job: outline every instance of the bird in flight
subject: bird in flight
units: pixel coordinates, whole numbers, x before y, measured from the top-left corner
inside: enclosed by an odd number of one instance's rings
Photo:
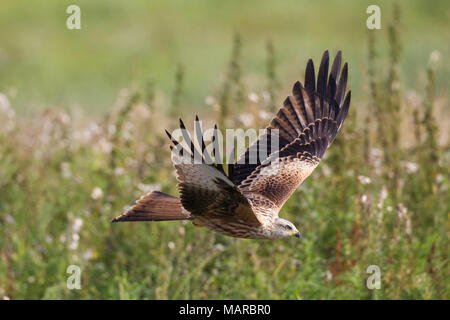
[[[201,226],[231,237],[257,239],[275,239],[293,236],[300,238],[300,234],[294,224],[278,216],[280,209],[292,194],[317,166],[339,131],[348,112],[351,95],[350,91],[346,94],[348,67],[346,62],[341,71],[341,50],[337,54],[329,72],[329,54],[326,50],[322,57],[316,81],[316,76],[312,59],[307,62],[304,85],[298,81],[293,85],[292,95],[288,96],[276,115],[255,142],[249,146],[243,155],[235,162],[227,165],[226,170],[206,153],[202,130],[197,118],[194,129],[197,137],[197,147],[180,119],[180,126],[187,149],[166,130],[171,142],[172,157],[178,181],[179,198],[155,190],[140,198],[133,207],[121,215],[113,219],[112,222],[190,220],[196,226]],[[277,138],[277,145],[275,149],[266,146],[265,151],[260,152],[266,143]],[[202,161],[182,161],[187,158],[192,160],[199,156]],[[212,153],[216,160],[221,158],[217,151]],[[212,140],[217,142],[217,125]]]

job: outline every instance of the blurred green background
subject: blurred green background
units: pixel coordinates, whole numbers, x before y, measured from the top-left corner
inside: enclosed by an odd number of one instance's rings
[[[1,0],[0,15],[0,299],[450,299],[449,237],[450,219],[449,77],[450,10],[449,1],[399,1],[396,8],[393,1],[247,1],[43,0],[39,1]],[[307,58],[313,58],[316,67],[325,48],[334,56],[339,48],[348,63],[352,100],[348,118],[321,164],[282,208],[280,215],[296,224],[304,238],[269,241],[234,239],[180,222],[110,224],[110,219],[118,215],[142,195],[155,189],[177,196],[176,182],[164,128],[174,129],[181,115],[190,129],[195,114],[219,123],[220,128],[264,128],[297,79],[303,81]],[[381,7],[382,30],[368,31],[366,8],[374,3]],[[74,3],[81,7],[81,30],[66,29],[67,7]],[[67,266],[75,264],[81,268],[81,290],[67,289]],[[369,290],[366,285],[368,265],[381,267],[381,290]]]
[[[366,8],[372,3],[381,7],[382,30],[374,31],[380,35],[380,40],[387,38],[386,28],[392,15],[392,1],[272,1],[268,0],[250,1],[225,1],[207,0],[178,1],[168,0],[158,1],[134,0],[130,1],[100,0],[71,1],[51,0],[41,1],[3,0],[0,10],[0,91],[10,93],[15,108],[23,112],[50,107],[66,108],[78,107],[91,112],[108,110],[114,104],[119,88],[143,85],[150,79],[161,94],[171,95],[174,85],[174,76],[177,66],[182,64],[185,72],[185,85],[183,105],[198,110],[205,107],[205,96],[216,90],[229,59],[233,34],[237,32],[242,36],[242,65],[244,74],[257,76],[264,73],[266,55],[264,46],[268,40],[272,41],[276,52],[277,70],[282,86],[287,90],[304,70],[305,61],[311,57],[317,59],[326,48],[333,52],[342,48],[345,61],[350,61],[351,86],[357,101],[361,94],[361,74],[367,61],[367,47]],[[448,1],[414,1],[402,2],[402,41],[404,48],[401,61],[402,77],[407,87],[424,85],[425,74],[415,67],[426,63],[431,50],[439,50],[443,57],[448,58],[450,38]],[[82,30],[68,30],[66,26],[66,7],[75,3],[81,7]],[[447,59],[436,75],[439,91],[449,86],[449,65]],[[387,41],[379,41],[380,51],[386,53]]]

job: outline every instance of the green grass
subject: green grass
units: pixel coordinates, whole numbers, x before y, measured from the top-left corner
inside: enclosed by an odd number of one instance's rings
[[[96,19],[86,21],[81,35],[53,26],[64,21],[64,2],[46,1],[42,7],[12,0],[0,11],[0,38],[8,40],[0,48],[0,89],[8,94],[0,99],[0,295],[13,299],[424,299],[450,299],[448,255],[450,218],[448,123],[448,50],[437,31],[444,23],[445,2],[429,7],[418,1],[402,9],[401,21],[392,23],[392,7],[385,4],[384,27],[369,41],[367,30],[353,27],[357,20],[365,23],[365,4],[296,5],[289,1],[279,6],[253,1],[238,9],[230,4],[194,1],[180,9],[173,3],[135,1],[129,7],[116,2],[80,2],[86,19],[92,14]],[[294,80],[299,79],[309,56],[317,62],[325,46],[334,54],[339,47],[350,66],[352,100],[349,115],[339,135],[320,165],[281,210],[281,216],[294,222],[304,237],[271,241],[233,239],[180,222],[110,224],[110,219],[119,214],[138,197],[153,188],[176,195],[176,183],[163,128],[175,128],[177,120],[172,114],[178,111],[187,115],[187,124],[197,111],[201,117],[236,127],[243,127],[236,114],[253,114],[253,127],[263,127],[268,121],[260,118],[260,111],[272,108],[272,101],[279,105]],[[81,267],[81,290],[66,289],[67,268],[72,263]],[[381,267],[381,290],[368,290],[366,268],[372,264]],[[429,46],[411,46],[412,32],[404,29],[408,23]],[[428,64],[428,55],[438,49],[443,58]],[[44,43],[33,36],[41,32],[52,36]],[[234,30],[240,33],[240,45],[232,44]],[[266,52],[266,41],[272,39],[274,53]],[[205,95],[214,98],[213,106],[204,106]],[[247,97],[252,91],[261,98],[256,103]],[[7,37],[4,25],[11,26],[14,37]],[[268,101],[262,98],[268,91],[276,97]],[[44,110],[38,107],[46,104],[58,106]],[[75,105],[88,110],[80,115]],[[14,21],[15,16],[22,16],[25,21]]]

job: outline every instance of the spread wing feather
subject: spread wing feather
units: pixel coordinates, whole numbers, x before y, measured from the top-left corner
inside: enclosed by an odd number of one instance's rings
[[[242,220],[251,225],[260,225],[259,221],[253,212],[247,198],[239,191],[237,187],[224,172],[222,166],[213,161],[207,152],[205,152],[206,146],[198,117],[195,122],[195,134],[199,150],[180,119],[180,125],[184,142],[189,147],[186,148],[166,131],[171,141],[172,158],[176,171],[181,202],[182,206],[194,216],[221,217],[237,218]],[[216,160],[221,155],[214,154]],[[216,140],[216,133],[213,138],[213,144]],[[212,150],[218,150],[217,147]]]
[[[339,76],[341,65],[341,52],[339,51],[333,63],[330,73],[328,77],[329,61],[329,55],[327,50],[322,57],[316,83],[313,61],[309,60],[306,69],[304,87],[300,82],[296,82],[293,88],[292,95],[286,98],[282,107],[261,136],[247,150],[235,164],[233,180],[243,194],[248,198],[263,197],[270,203],[272,207],[279,210],[285,202],[295,190],[309,175],[319,163],[325,152],[336,136],[347,114],[350,102],[350,92],[344,97],[346,88],[348,67],[346,63]],[[279,138],[278,150],[272,150],[272,145],[265,142],[275,138]],[[257,161],[250,165],[248,161],[256,151]],[[265,150],[261,151],[266,146]]]

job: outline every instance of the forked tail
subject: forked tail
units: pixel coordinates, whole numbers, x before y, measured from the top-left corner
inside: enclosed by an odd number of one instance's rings
[[[121,215],[110,221],[113,222],[142,221],[159,221],[182,220],[186,220],[190,218],[189,214],[182,207],[180,199],[158,191],[153,191],[148,194],[140,198],[133,207]]]

